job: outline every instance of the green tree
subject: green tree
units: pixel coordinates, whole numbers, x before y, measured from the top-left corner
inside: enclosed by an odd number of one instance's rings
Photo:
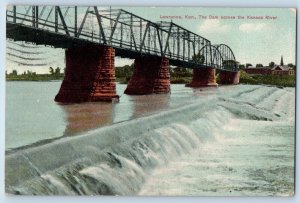
[[[274,68],[275,64],[273,61],[269,63],[269,67],[272,68]]]
[[[132,65],[125,65],[121,67],[116,67],[115,70],[115,74],[116,78],[123,79],[124,79],[124,83],[125,81],[129,81],[133,73],[134,65],[135,64],[130,64]]]
[[[200,54],[200,51],[199,53],[195,55],[192,57],[192,61],[197,62],[195,63],[203,64],[205,61],[205,57],[204,56]]]
[[[246,68],[247,68],[251,66],[254,66],[250,63],[246,63]]]
[[[233,60],[224,60],[223,63],[224,68],[227,69],[231,69],[235,67],[237,67],[238,63],[237,61]]]
[[[189,69],[181,67],[175,67],[177,68],[172,68],[171,75],[173,77],[191,77],[192,75],[192,71]]]
[[[239,67],[239,69],[244,69],[245,67],[245,65],[244,64],[240,64]]]
[[[58,66],[55,70],[55,75],[58,76],[60,75],[60,68]]]
[[[256,64],[257,69],[259,67],[263,67],[263,64]]]
[[[54,70],[51,66],[49,69],[50,74],[53,75],[54,74]]]
[[[289,62],[288,67],[295,69],[293,70],[296,70],[296,65],[294,65],[291,63],[290,64]]]
[[[28,70],[27,71],[27,75],[30,75],[28,76],[32,75],[32,72]]]
[[[11,74],[12,75],[17,76],[17,70],[13,70]]]

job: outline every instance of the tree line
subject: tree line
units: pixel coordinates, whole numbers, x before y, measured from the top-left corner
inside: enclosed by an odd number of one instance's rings
[[[240,63],[239,68],[242,69],[250,67],[252,67],[254,66],[250,63],[245,63],[247,64],[241,64]],[[274,64],[276,63],[272,61],[272,63],[271,61],[267,67],[272,68],[274,68],[276,64]],[[294,64],[290,63],[288,64],[287,65],[287,66],[292,68],[295,69],[296,69],[296,66]],[[264,65],[260,63],[259,63],[255,65],[256,68],[260,68],[264,67]]]
[[[64,73],[61,73],[61,69],[62,68],[58,67],[54,69],[51,67],[50,66],[49,71],[50,75],[56,76],[60,76],[62,74]],[[26,71],[25,71],[21,74],[20,75],[37,75],[37,73],[35,72],[33,72],[29,70],[28,70]],[[7,72],[6,70],[6,75],[15,76],[17,76],[18,74],[17,70],[13,69],[11,73],[7,73]],[[46,74],[42,74],[40,75],[44,75]]]
[[[64,75],[64,73],[61,73],[61,69],[58,67],[54,69],[55,68],[50,67],[49,69],[49,73],[42,74],[38,74],[35,72],[29,70],[25,71],[20,74],[18,74],[17,70],[13,69],[11,73],[7,73],[7,70],[6,73],[6,80],[17,81],[41,81],[58,80],[63,79]]]

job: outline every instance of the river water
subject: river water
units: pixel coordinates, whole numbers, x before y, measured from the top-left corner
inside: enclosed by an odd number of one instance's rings
[[[88,103],[68,105],[59,105],[53,101],[60,87],[61,81],[54,82],[6,82],[6,135],[6,150],[38,142],[42,140],[47,140],[57,138],[64,136],[74,136],[96,128],[152,114],[160,111],[178,107],[182,105],[191,103],[201,95],[207,95],[219,93],[220,89],[202,89],[203,91],[196,90],[184,87],[184,85],[172,85],[172,94],[149,95],[139,96],[129,96],[123,93],[127,85],[117,84],[117,93],[121,98],[119,103]],[[228,87],[226,91],[231,89]]]
[[[123,94],[126,85],[117,84],[117,92],[121,97],[119,103],[90,103],[67,105],[58,105],[53,100],[61,82],[6,82],[6,192],[11,194],[100,195],[181,195],[204,196],[272,196],[289,196],[294,194],[294,155],[295,133],[295,89],[253,85],[221,86],[217,88],[187,88],[182,85],[172,85],[170,94],[156,95],[130,96]]]

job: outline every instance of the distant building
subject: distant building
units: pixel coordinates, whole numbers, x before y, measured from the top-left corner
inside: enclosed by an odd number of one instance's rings
[[[272,71],[270,67],[256,67],[250,66],[250,67],[243,69],[246,73],[251,74],[264,74],[262,75],[268,74],[272,74]]]
[[[281,56],[281,59],[280,66],[283,66],[284,64],[283,60],[283,56]]]
[[[275,65],[275,67],[270,70],[272,70],[272,74],[277,75],[294,75],[295,73],[293,68],[291,67],[289,67],[285,65]]]
[[[262,67],[254,67],[252,66],[244,69],[245,72],[249,74],[254,74],[269,75],[273,74],[274,75],[295,75],[295,72],[293,68],[286,65],[284,65],[283,61],[283,57],[281,57],[280,65],[275,65],[273,68],[268,66]]]

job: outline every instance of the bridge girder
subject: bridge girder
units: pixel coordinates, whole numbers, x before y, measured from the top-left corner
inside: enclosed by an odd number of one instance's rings
[[[153,22],[138,16],[122,9],[102,9],[96,6],[85,7],[69,6],[9,6],[7,10],[6,20],[7,24],[7,37],[16,40],[31,40],[31,42],[65,48],[76,46],[85,46],[89,44],[100,44],[110,46],[116,49],[116,54],[125,54],[122,56],[150,55],[170,58],[170,65],[178,65],[183,64],[188,68],[196,68],[209,67],[213,65],[218,69],[233,71],[237,70],[237,66],[224,66],[221,62],[232,60],[235,61],[235,57],[230,47],[224,44],[213,46],[209,40],[182,27],[172,22]],[[193,62],[193,57],[200,52],[207,55],[206,60],[201,64]],[[33,32],[31,37],[21,36],[17,36],[19,31],[21,34]],[[57,39],[50,42],[46,38],[54,39],[56,35]],[[43,40],[39,39],[42,35]]]

